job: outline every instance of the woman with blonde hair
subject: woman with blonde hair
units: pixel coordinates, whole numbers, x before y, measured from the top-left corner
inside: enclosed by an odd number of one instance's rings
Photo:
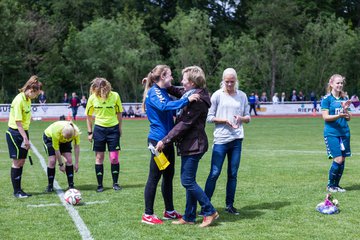
[[[350,141],[350,129],[347,122],[351,120],[351,113],[348,111],[351,101],[346,98],[343,89],[345,82],[345,77],[338,74],[335,74],[330,77],[328,84],[327,94],[321,102],[322,116],[325,122],[324,131],[324,137],[328,158],[333,160],[329,173],[327,188],[328,192],[345,192],[346,190],[339,185],[345,166],[345,158],[351,156]]]
[[[11,104],[11,108],[8,123],[8,129],[6,132],[6,138],[8,146],[10,158],[12,158],[11,179],[14,191],[14,196],[17,198],[26,198],[32,195],[24,192],[21,187],[21,180],[23,168],[28,152],[30,148],[29,135],[28,131],[30,126],[31,118],[31,100],[36,98],[40,93],[42,89],[42,83],[38,81],[38,76],[33,75],[18,92],[20,92],[14,99]]]
[[[79,166],[80,144],[80,131],[78,127],[73,123],[69,121],[56,121],[46,128],[43,135],[43,142],[45,150],[48,156],[48,164],[47,171],[48,181],[48,185],[45,191],[48,192],[54,192],[53,185],[55,174],[55,166],[57,160],[59,165],[59,170],[66,173],[68,182],[68,188],[74,188],[74,168],[77,173]],[[75,165],[73,165],[72,156],[72,148],[71,143],[74,139],[75,159]]]
[[[205,126],[208,110],[211,104],[209,94],[206,88],[206,81],[204,72],[199,66],[191,66],[182,70],[183,77],[182,81],[183,89],[172,87],[167,89],[170,94],[184,99],[195,94],[199,95],[200,99],[177,111],[176,123],[173,129],[157,143],[156,149],[160,151],[176,141],[177,151],[181,158],[181,182],[186,191],[186,203],[185,212],[182,218],[173,222],[173,224],[184,225],[188,224],[193,225],[196,220],[196,214],[197,202],[199,202],[204,213],[203,221],[198,227],[206,227],[213,223],[219,216],[218,213],[203,190],[196,182],[196,177],[199,161],[208,149],[208,140],[205,130]]]
[[[113,91],[110,82],[103,78],[96,78],[91,82],[90,91],[90,96],[87,103],[85,111],[87,118],[88,141],[93,142],[93,151],[95,151],[95,159],[96,157],[95,169],[98,185],[97,192],[104,192],[103,183],[103,177],[104,169],[103,165],[106,148],[106,144],[109,152],[109,157],[111,164],[111,171],[113,182],[113,189],[116,191],[121,189],[118,183],[119,173],[120,168],[119,161],[120,139],[122,128],[122,115],[123,109],[120,97],[118,93]],[[95,115],[94,128],[93,127],[93,114]]]
[[[189,104],[189,102],[197,100],[199,96],[198,95],[194,95],[175,101],[171,99],[166,91],[166,88],[171,86],[171,82],[173,79],[171,69],[166,65],[157,65],[147,76],[142,82],[145,88],[143,99],[143,107],[147,114],[150,125],[150,130],[148,136],[148,144],[152,144],[154,146],[173,128],[174,124],[173,118],[174,114],[174,110],[180,109]],[[153,153],[151,153],[148,179],[146,184],[144,193],[145,203],[145,211],[142,217],[142,222],[151,225],[164,223],[154,213],[154,203],[157,185],[162,175],[162,181],[161,190],[165,205],[165,210],[163,213],[163,219],[177,219],[183,217],[174,209],[173,200],[173,181],[175,165],[175,159],[174,148],[172,143],[162,150],[170,163],[170,164],[165,170],[159,170],[155,162]]]

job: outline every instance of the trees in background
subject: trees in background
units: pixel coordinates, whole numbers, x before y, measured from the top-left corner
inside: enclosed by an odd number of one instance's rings
[[[360,91],[360,57],[359,31],[360,23],[360,0],[331,1],[275,0],[271,1],[227,0],[221,1],[195,0],[81,0],[77,1],[35,0],[1,0],[0,7],[0,103],[9,102],[30,75],[35,74],[41,76],[49,102],[57,102],[65,91],[88,95],[89,83],[94,77],[101,76],[107,78],[112,84],[113,88],[121,94],[123,101],[140,101],[142,93],[141,79],[156,65],[160,63],[171,65],[174,70],[175,81],[179,82],[182,68],[189,65],[199,65],[206,71],[209,90],[213,91],[218,88],[222,72],[226,67],[232,67],[237,70],[240,82],[240,88],[247,92],[253,91],[266,92],[271,95],[275,92],[289,92],[293,89],[301,90],[305,93],[316,92],[319,96],[325,94],[325,85],[329,77],[336,72],[346,76],[346,89],[351,94]]]

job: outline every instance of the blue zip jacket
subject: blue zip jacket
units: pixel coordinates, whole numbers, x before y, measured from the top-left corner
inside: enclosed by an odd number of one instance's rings
[[[189,103],[188,98],[186,98],[174,101],[170,98],[165,88],[163,89],[154,84],[149,90],[146,97],[145,103],[147,116],[150,123],[150,130],[148,138],[153,140],[158,141],[162,140],[174,126],[174,121],[173,117],[175,113],[174,110],[185,107]]]

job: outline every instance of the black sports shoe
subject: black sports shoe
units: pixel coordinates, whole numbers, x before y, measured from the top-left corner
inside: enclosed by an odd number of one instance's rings
[[[26,198],[31,196],[33,195],[29,194],[26,193],[22,190],[21,190],[14,194],[14,197],[19,198]]]
[[[113,188],[115,191],[123,189],[119,186],[119,184],[118,183],[114,183],[113,186]]]
[[[99,192],[103,192],[104,190],[103,186],[98,186],[96,191]]]
[[[231,214],[235,215],[239,215],[239,213],[236,208],[233,207],[233,206],[229,206],[225,208],[225,211]]]
[[[54,191],[53,186],[49,185],[48,185],[45,190],[45,192],[50,193]]]

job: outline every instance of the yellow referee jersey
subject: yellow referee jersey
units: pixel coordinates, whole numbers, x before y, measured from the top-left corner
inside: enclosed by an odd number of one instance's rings
[[[80,137],[78,133],[76,131],[74,136],[71,138],[67,139],[63,137],[62,132],[63,128],[70,122],[66,121],[57,121],[53,123],[47,128],[46,128],[44,132],[46,136],[52,138],[52,142],[54,150],[59,150],[59,144],[62,143],[70,142],[70,141],[74,140],[75,145],[79,145],[80,143]],[[77,128],[77,127],[74,123],[73,125]]]
[[[24,130],[29,130],[29,128],[31,120],[31,99],[26,99],[25,93],[21,91],[14,99],[11,104],[11,106],[8,124],[9,127],[14,129],[18,129],[17,124],[16,126],[16,121],[21,121]]]
[[[119,123],[117,116],[117,113],[123,112],[123,109],[120,97],[117,92],[111,91],[107,99],[105,100],[100,97],[97,97],[94,93],[90,96],[87,103],[85,112],[89,116],[95,115],[95,124],[99,126],[106,127],[110,127],[114,126]]]

